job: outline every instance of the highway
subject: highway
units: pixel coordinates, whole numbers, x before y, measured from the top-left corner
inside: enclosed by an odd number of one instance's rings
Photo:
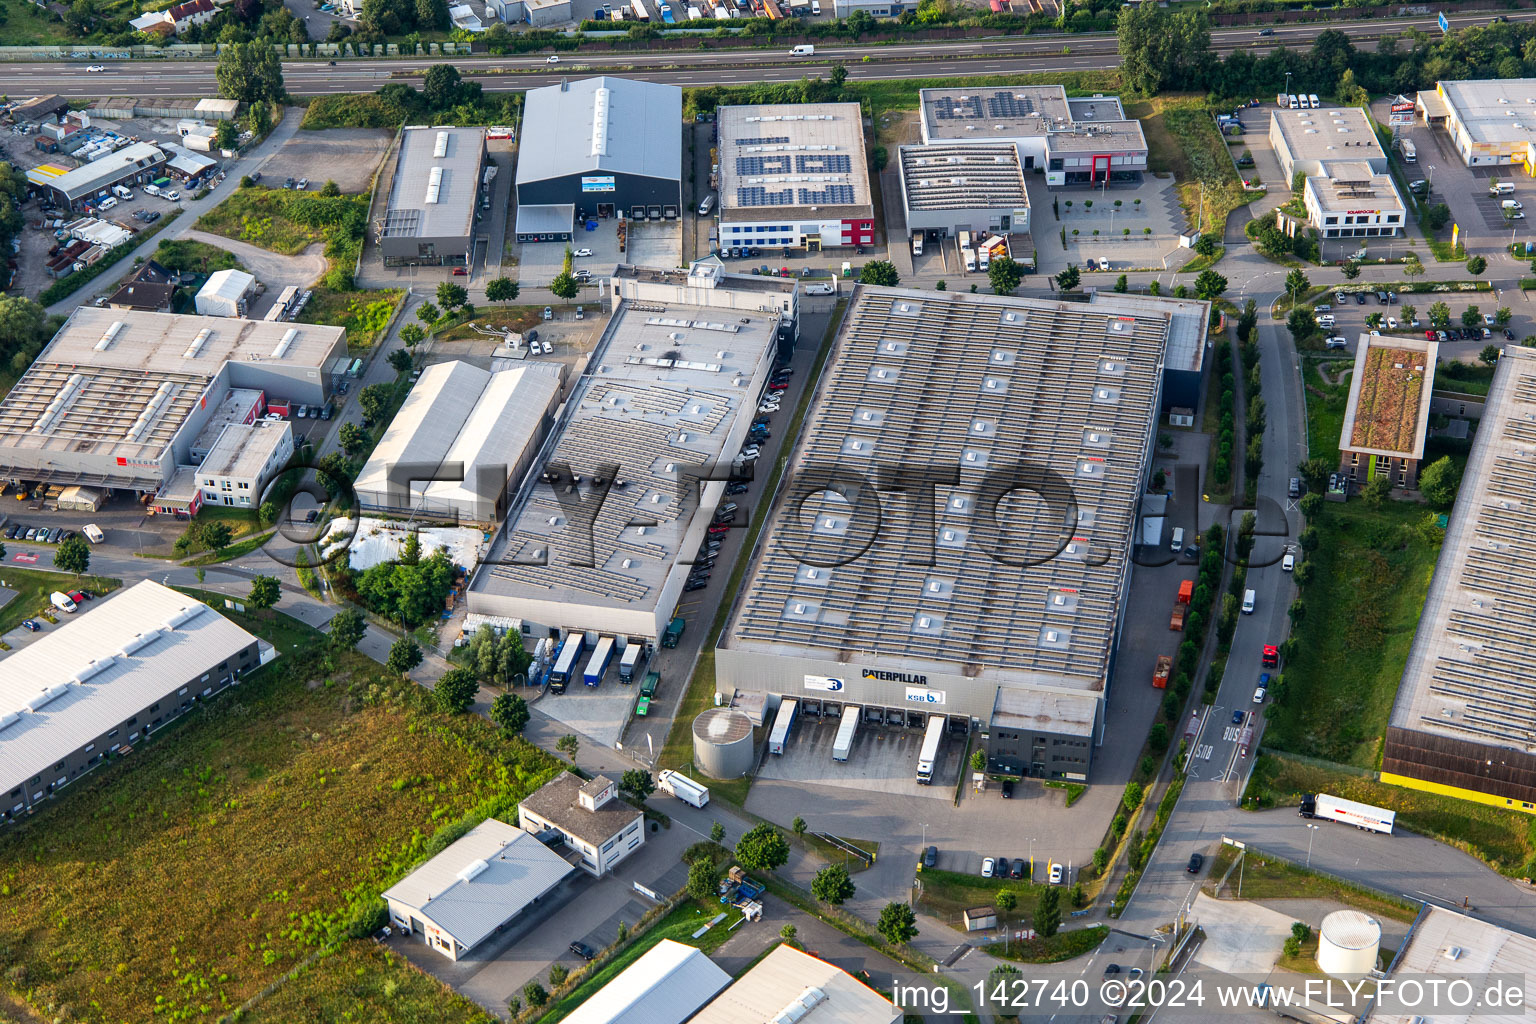
[[[418,81],[432,63],[450,63],[489,91],[516,91],[555,83],[568,76],[620,71],[631,77],[683,86],[732,85],[795,81],[843,62],[851,80],[870,81],[1004,75],[1031,72],[1103,70],[1120,66],[1113,34],[1008,37],[886,45],[819,45],[813,58],[791,58],[786,48],[683,50],[565,54],[558,65],[547,64],[548,55],[375,59],[371,58],[313,59],[283,62],[286,86],[296,96],[374,91],[391,80]],[[216,89],[214,61],[138,61],[109,63],[105,72],[82,75],[80,65],[91,59],[84,51],[79,61],[8,64],[0,68],[0,93],[27,95],[50,92],[72,97],[127,95],[174,97],[211,95]],[[1221,55],[1245,48],[1261,53],[1281,44],[1306,49],[1324,27],[1338,28],[1360,45],[1378,40],[1384,33],[1416,29],[1438,32],[1432,17],[1275,27],[1271,36],[1260,36],[1257,28],[1224,29],[1212,32],[1212,51]],[[1490,23],[1493,14],[1451,16],[1448,21],[1459,27]],[[1511,21],[1536,19],[1536,11],[1510,12]]]

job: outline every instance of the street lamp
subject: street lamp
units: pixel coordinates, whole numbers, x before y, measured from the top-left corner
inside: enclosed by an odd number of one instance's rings
[[[1435,165],[1427,165],[1428,175],[1426,185],[1426,193],[1425,197],[1427,201],[1432,192],[1433,184],[1433,173],[1435,169]]]
[[[1034,870],[1033,845],[1035,841],[1035,837],[1030,837],[1029,840],[1030,845],[1029,852],[1030,876],[1030,881],[1033,882]]]
[[[1310,859],[1312,851],[1312,845],[1316,830],[1321,826],[1314,824],[1308,824],[1305,826],[1309,831],[1309,845],[1306,863],[1306,867],[1310,869]]]

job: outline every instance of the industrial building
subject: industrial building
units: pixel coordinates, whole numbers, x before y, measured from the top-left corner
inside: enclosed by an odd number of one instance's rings
[[[107,196],[114,185],[138,185],[150,182],[161,175],[168,158],[166,153],[156,146],[143,142],[134,143],[73,169],[47,162],[27,171],[27,181],[48,201],[69,209],[77,209],[85,201]]]
[[[165,170],[174,180],[183,183],[190,183],[217,168],[218,163],[215,159],[176,144],[167,144],[162,147],[167,155]],[[209,133],[206,137],[211,140],[214,129],[210,126],[205,127]],[[188,135],[183,137],[190,141],[196,136]]]
[[[1288,184],[1297,173],[1306,177],[1303,198],[1309,224],[1327,238],[1390,236],[1398,233],[1406,222],[1406,208],[1388,172],[1388,160],[1364,111],[1354,107],[1319,109],[1279,108],[1272,111],[1269,137]]]
[[[125,756],[138,741],[275,656],[273,649],[201,602],[148,580],[92,603],[0,662],[0,791],[7,794],[0,809],[0,823],[10,822],[35,810],[52,795],[111,756]]]
[[[247,314],[250,300],[255,292],[255,277],[249,273],[233,269],[224,269],[211,274],[195,297],[194,303],[197,314],[207,316],[230,317],[243,317]]]
[[[402,129],[393,175],[382,219],[375,223],[376,242],[386,266],[463,266],[472,262],[477,201],[487,160],[484,128],[410,126]]]
[[[920,92],[921,136],[924,145],[1011,142],[1017,147],[1023,172],[1043,170],[1049,187],[1093,186],[1140,183],[1147,167],[1147,144],[1139,121],[1128,119],[1117,96],[1068,97],[1062,86],[1017,86],[1005,89],[994,87],[925,89]]]
[[[962,229],[978,232],[1024,233],[1029,230],[1029,202],[1017,146],[1007,142],[983,145],[942,144],[900,147],[899,156],[905,221],[909,231],[948,235]]]
[[[615,299],[665,304],[676,304],[729,311],[776,313],[780,319],[779,331],[781,344],[791,347],[798,338],[800,284],[797,278],[729,272],[718,255],[709,255],[693,262],[685,269],[644,268],[626,264],[617,267],[609,283]]]
[[[65,116],[69,109],[69,100],[56,94],[49,94],[20,101],[10,109],[9,113],[15,124],[30,124],[52,122]]]
[[[718,209],[720,247],[746,246],[800,248],[815,251],[831,247],[873,245],[874,218],[861,107],[856,103],[721,106],[717,111],[720,180]]]
[[[455,961],[481,944],[560,884],[575,867],[528,832],[495,819],[487,819],[383,893],[392,925],[407,935],[419,935],[428,946]]]
[[[1157,429],[1166,354],[1180,309],[1154,298],[1100,293],[1092,304],[859,286],[856,290],[790,463],[794,470],[761,535],[759,552],[715,651],[718,702],[750,707],[766,698],[765,714],[793,696],[802,714],[827,716],[857,705],[868,719],[924,727],[932,715],[947,717],[950,731],[983,731],[991,773],[1088,780],[1125,608],[1138,506]],[[929,494],[937,517],[914,515],[900,493]],[[1024,523],[1062,522],[1044,531]]]
[[[178,466],[193,466],[192,444],[232,389],[254,389],[268,396],[305,404],[323,404],[335,365],[346,360],[345,331],[338,327],[81,307],[76,309],[0,404],[0,479],[16,483],[82,484],[151,494],[170,481]]]
[[[1093,303],[1107,303],[1118,311],[1138,310],[1152,316],[1169,316],[1169,333],[1163,368],[1162,399],[1161,412],[1171,414],[1177,409],[1193,410],[1198,405],[1202,389],[1204,356],[1207,350],[1211,303],[1203,300],[1142,296],[1097,290],[1089,300]]]
[[[549,840],[558,835],[572,852],[580,854],[579,866],[600,878],[644,843],[643,813],[617,797],[616,783],[600,774],[589,782],[570,772],[563,772],[518,804],[518,820],[522,829],[534,836]]]
[[[1509,344],[1501,352],[1387,728],[1381,772],[1382,781],[1536,814],[1536,744],[1532,708],[1536,698],[1536,587],[1528,567],[1536,557],[1536,540],[1526,508],[1536,502],[1536,476],[1531,455],[1536,417],[1536,351]]]
[[[1442,81],[1431,91],[1417,93],[1415,113],[1429,125],[1444,127],[1457,153],[1467,166],[1494,166],[1516,164],[1536,168],[1536,84],[1536,78]]]
[[[251,509],[259,507],[266,484],[291,461],[294,451],[293,433],[289,421],[263,419],[251,424],[231,424],[222,429],[208,454],[197,467],[197,483],[202,492],[202,504]]]
[[[699,949],[670,939],[663,939],[564,1018],[570,1024],[683,1024],[693,1018],[694,1013],[731,982],[730,976]]]
[[[1377,477],[1388,479],[1394,487],[1415,489],[1426,442],[1439,342],[1395,336],[1361,335],[1359,339],[1340,438],[1340,475],[1349,482],[1362,485]]]
[[[427,366],[353,485],[362,511],[490,523],[504,514],[509,482],[520,481],[549,430],[560,395],[563,363],[535,363],[492,373],[458,360]]]
[[[788,944],[780,944],[738,978],[690,1020],[689,1024],[760,1024],[765,1021],[797,1021],[803,1024],[899,1024],[904,1019],[902,1009],[850,974],[816,956],[801,951]]]
[[[679,87],[604,76],[529,90],[526,99],[516,178],[516,234],[519,241],[569,241],[578,217],[626,216],[633,220],[677,219],[681,206],[682,146],[682,93]]]
[[[1436,1006],[1427,1001],[1400,998],[1385,997],[1368,1019],[1374,1024],[1425,1024],[1434,1019],[1454,1019],[1473,1024],[1516,1024],[1529,1018],[1536,1001],[1536,938],[1427,902],[1402,944],[1385,979],[1389,985],[1404,982],[1428,994],[1440,986],[1463,984],[1474,978],[1501,978],[1507,986],[1503,1009],[1483,1003],[1471,1011],[1442,1011],[1443,997]],[[1406,987],[1394,990],[1406,994],[1415,989]]]
[[[520,619],[529,637],[591,631],[656,643],[673,614],[690,570],[683,557],[700,546],[727,482],[731,457],[742,448],[779,344],[782,292],[748,292],[732,298],[733,282],[716,273],[689,286],[680,277],[636,270],[615,277],[615,310],[509,511],[467,593],[471,611]],[[703,292],[713,303],[697,306],[673,299]],[[586,503],[580,515],[572,512],[572,502]]]

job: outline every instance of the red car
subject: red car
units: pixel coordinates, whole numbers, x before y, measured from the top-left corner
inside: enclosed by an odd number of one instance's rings
[[[1278,661],[1278,650],[1276,646],[1272,645],[1264,645],[1262,656],[1262,665],[1265,667],[1277,667]]]
[[[466,267],[455,267],[452,271],[452,276],[467,276],[469,272]]]
[[[82,604],[89,599],[89,595],[79,591],[68,592],[69,597],[78,604]]]
[[[1431,330],[1426,330],[1424,333],[1426,340],[1430,340],[1432,341],[1436,339],[1436,335],[1435,331]]]
[[[729,531],[730,527],[725,524],[713,524],[708,529],[708,534],[722,534]]]

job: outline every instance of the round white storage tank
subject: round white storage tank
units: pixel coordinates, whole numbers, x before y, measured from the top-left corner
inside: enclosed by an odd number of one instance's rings
[[[726,707],[713,707],[706,710],[696,718],[693,727],[695,765],[702,774],[718,779],[729,779],[741,777],[751,769],[754,751],[752,722],[746,714],[738,709]]]
[[[1340,977],[1366,975],[1376,968],[1381,936],[1381,926],[1377,920],[1358,910],[1340,910],[1327,915],[1321,924],[1317,960],[1319,967],[1327,974]]]

